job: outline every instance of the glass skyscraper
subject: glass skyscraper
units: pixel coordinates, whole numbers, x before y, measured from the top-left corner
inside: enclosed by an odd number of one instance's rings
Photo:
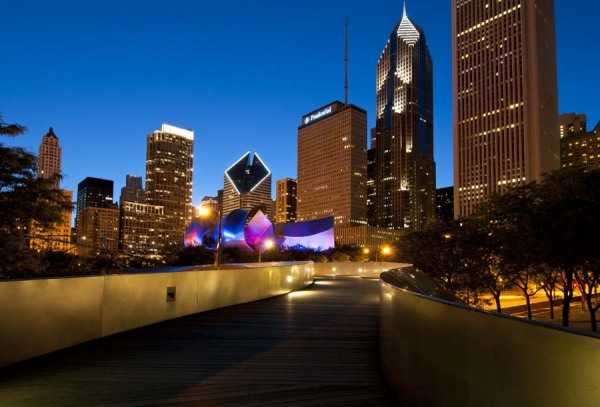
[[[147,203],[156,206],[162,206],[164,210],[164,245],[183,245],[185,231],[192,219],[192,189],[194,132],[169,125],[163,123],[162,128],[147,135],[146,185]]]
[[[375,152],[375,163],[374,174],[375,184],[374,213],[376,226],[395,229],[421,229],[428,220],[434,219],[436,194],[435,181],[435,164],[433,154],[433,101],[432,62],[423,30],[409,19],[405,7],[402,17],[391,33],[377,64],[376,79],[376,129],[373,137]]]

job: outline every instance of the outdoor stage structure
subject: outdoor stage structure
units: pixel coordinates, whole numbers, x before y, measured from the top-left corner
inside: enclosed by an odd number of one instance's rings
[[[204,246],[211,249],[216,249],[218,238],[218,232],[222,233],[221,238],[223,247],[237,247],[249,251],[255,251],[262,247],[266,241],[271,240],[274,245],[282,247],[302,247],[320,251],[327,250],[334,247],[334,217],[329,217],[302,222],[273,224],[261,210],[249,211],[237,208],[221,219],[221,228],[218,227],[216,219],[197,218],[193,220],[185,231],[184,246]]]

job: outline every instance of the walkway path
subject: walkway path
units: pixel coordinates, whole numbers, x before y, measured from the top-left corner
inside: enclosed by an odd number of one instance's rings
[[[397,404],[380,371],[377,355],[379,320],[379,290],[377,281],[354,278],[317,279],[313,286],[302,291],[270,299],[189,316],[101,339],[5,368],[0,370],[0,406],[266,406],[393,406]]]

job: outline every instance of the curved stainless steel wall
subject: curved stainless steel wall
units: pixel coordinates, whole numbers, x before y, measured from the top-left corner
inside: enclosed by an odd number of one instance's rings
[[[190,268],[183,270],[167,269],[162,272],[68,278],[41,279],[0,282],[0,309],[2,313],[0,320],[0,366],[13,363],[87,341],[142,326],[212,309],[253,301],[302,289],[313,282],[314,270],[312,262],[275,263],[259,267],[213,270],[205,270]]]
[[[462,406],[511,406],[598,406],[600,402],[600,336],[588,335],[556,327],[483,311],[401,290],[380,280],[381,308],[380,354],[382,368],[390,384],[395,388],[402,406]]]

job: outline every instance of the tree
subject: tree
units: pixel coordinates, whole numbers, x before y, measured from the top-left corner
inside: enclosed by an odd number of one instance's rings
[[[534,201],[535,184],[528,184],[511,189],[504,194],[491,196],[486,206],[486,211],[493,232],[498,240],[498,249],[499,265],[508,281],[516,286],[522,291],[526,301],[528,319],[532,319],[531,298],[543,287],[533,284],[534,276],[537,275],[542,262],[538,255],[537,247],[539,240],[536,232],[533,228],[533,220],[536,215]]]
[[[0,143],[0,211],[1,215],[0,220],[0,274],[12,275],[26,269],[36,268],[35,259],[29,251],[28,246],[28,232],[33,224],[42,229],[50,227],[54,223],[61,221],[63,212],[72,210],[72,204],[61,191],[52,188],[53,179],[37,178],[37,157],[20,147],[9,148]],[[27,128],[17,124],[6,124],[0,115],[0,135],[14,137],[24,133]]]
[[[563,275],[560,270],[546,263],[542,263],[537,266],[536,272],[532,277],[533,281],[542,288],[549,302],[550,310],[550,318],[554,320],[554,307],[556,294],[556,288],[560,289],[564,286],[560,284]]]
[[[429,222],[423,230],[410,232],[406,234],[399,244],[398,252],[401,253],[401,261],[412,264],[450,291],[454,292],[462,285],[461,278],[464,265],[462,259],[461,249],[458,244],[460,235],[460,223],[455,221],[444,222],[440,221]]]
[[[11,137],[14,137],[23,134],[27,131],[27,127],[17,124],[8,124],[3,121],[3,117],[0,112],[0,135]]]
[[[593,249],[594,237],[597,232],[592,226],[597,223],[598,213],[589,212],[593,207],[592,186],[588,177],[583,171],[575,169],[562,169],[545,175],[535,189],[533,202],[535,214],[532,227],[536,232],[539,244],[537,248],[538,253],[545,262],[560,270],[564,276],[562,318],[563,326],[569,326],[569,311],[573,296],[573,287],[575,271],[583,267],[586,259],[591,255],[596,257],[598,252]]]
[[[584,189],[579,197],[579,213],[580,217],[576,223],[578,228],[579,235],[578,243],[580,250],[580,263],[575,270],[574,277],[578,283],[585,303],[589,312],[592,331],[597,332],[597,324],[596,313],[600,306],[599,302],[594,303],[594,299],[600,279],[600,242],[596,235],[600,227],[600,172],[590,172],[586,173],[579,173]]]
[[[497,312],[502,312],[500,299],[501,293],[512,284],[505,271],[500,265],[499,248],[499,237],[493,227],[493,222],[486,211],[481,212],[461,221],[461,226],[459,236],[459,246],[461,247],[462,259],[464,263],[465,279],[468,289],[477,292],[482,289],[488,291],[494,299]]]

